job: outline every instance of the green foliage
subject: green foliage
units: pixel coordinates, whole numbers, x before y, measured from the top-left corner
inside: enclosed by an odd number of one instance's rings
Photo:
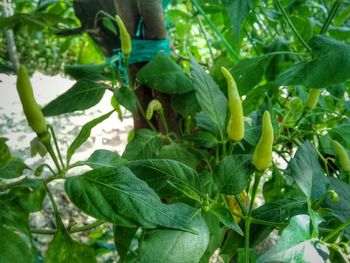
[[[342,1],[334,1],[334,6],[327,6],[326,1],[215,1],[193,0],[175,3],[167,14],[175,21],[169,30],[179,64],[161,52],[137,72],[137,85],[133,85],[125,72],[120,72],[110,57],[105,64],[89,37],[81,37],[86,43],[80,46],[70,37],[59,39],[51,35],[48,41],[54,45],[65,39],[60,52],[46,56],[48,61],[60,53],[58,61],[49,66],[51,71],[69,60],[63,61],[72,46],[74,55],[78,49],[81,57],[71,65],[64,65],[65,73],[77,81],[71,88],[43,108],[45,116],[53,116],[87,109],[97,104],[106,91],[110,93],[117,102],[138,118],[145,118],[138,90],[140,84],[148,86],[153,94],[164,93],[171,96],[171,105],[162,104],[164,112],[171,109],[178,113],[176,119],[165,119],[157,112],[154,119],[148,120],[149,127],[136,130],[128,142],[123,154],[96,148],[89,158],[71,163],[75,153],[89,137],[92,129],[112,115],[112,111],[86,123],[66,151],[66,161],[61,158],[53,130],[49,129],[54,144],[44,146],[55,164],[54,168],[45,163],[36,163],[29,167],[19,158],[13,156],[4,138],[0,137],[0,220],[1,262],[17,262],[21,257],[28,262],[37,262],[36,244],[32,239],[32,232],[47,232],[54,235],[43,262],[96,262],[103,253],[98,247],[103,232],[107,233],[103,238],[109,242],[113,239],[115,246],[102,251],[117,251],[121,262],[207,262],[216,250],[225,262],[346,262],[349,255],[350,197],[350,173],[341,168],[331,141],[336,140],[344,147],[346,155],[350,154],[350,105],[349,101],[350,59],[349,35],[350,25],[348,4]],[[35,40],[40,41],[60,18],[60,25],[72,26],[77,20],[69,14],[65,1],[42,1],[33,12],[33,4],[26,1],[17,1],[15,16],[0,19],[0,26],[14,28],[17,43],[22,43],[20,32],[43,32]],[[242,97],[245,127],[244,138],[238,143],[229,140],[226,130],[230,113],[227,100],[227,88],[220,70],[222,64],[230,69]],[[87,226],[72,228],[63,224],[56,204],[48,185],[58,179],[64,181],[66,194],[74,205],[97,221]],[[263,171],[256,171],[252,165],[252,156],[261,135],[262,114],[270,111],[274,133],[272,166]],[[42,210],[46,194],[50,199],[55,215],[56,229],[41,231],[29,225],[29,214]],[[95,243],[82,244],[73,240],[71,233],[92,229],[102,224],[113,224],[113,231],[102,228],[97,230]],[[320,98],[314,108],[305,106],[310,89],[320,89]],[[278,234],[277,243],[263,251],[255,249],[273,232]],[[114,25],[106,16],[100,22],[118,39]],[[160,118],[164,125],[178,123],[175,130],[157,129]],[[33,154],[40,151],[40,138],[33,142]],[[71,169],[83,165],[85,169],[73,177]],[[26,52],[20,44],[20,56],[34,50],[31,44]],[[39,59],[33,51],[33,61]]]

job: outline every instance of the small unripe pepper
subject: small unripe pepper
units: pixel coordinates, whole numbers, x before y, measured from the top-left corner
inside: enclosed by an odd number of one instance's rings
[[[244,136],[244,120],[243,113],[242,102],[239,95],[236,83],[233,77],[230,73],[225,67],[221,67],[221,70],[227,82],[228,92],[228,103],[230,114],[229,122],[227,128],[227,134],[230,139],[239,142]]]
[[[146,119],[149,120],[152,118],[154,111],[158,111],[159,112],[163,111],[163,109],[161,104],[157,99],[153,99],[155,100],[150,101],[147,108],[146,113]]]
[[[306,108],[310,110],[314,108],[317,104],[318,103],[321,91],[321,89],[310,88],[309,93],[306,103]]]
[[[39,138],[44,138],[44,140],[47,140],[49,136],[47,124],[43,114],[34,97],[34,96],[28,73],[26,69],[23,65],[20,65],[17,74],[17,90],[22,104],[23,110],[29,125],[37,134]]]
[[[254,152],[253,159],[253,164],[256,168],[258,171],[262,171],[270,167],[272,163],[272,147],[274,139],[274,134],[270,115],[268,111],[265,111],[263,115],[262,130],[262,134]]]
[[[350,161],[348,156],[343,146],[338,142],[334,140],[333,141],[333,147],[337,157],[337,159],[339,163],[340,168],[346,172],[350,172]]]
[[[121,44],[121,50],[125,57],[128,57],[130,54],[132,49],[131,40],[130,36],[121,18],[117,15],[116,14],[115,19],[118,25],[120,34]]]

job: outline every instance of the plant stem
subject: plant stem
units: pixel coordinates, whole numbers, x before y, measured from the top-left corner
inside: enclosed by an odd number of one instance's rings
[[[343,1],[344,0],[336,0],[333,5],[330,11],[328,16],[325,21],[320,31],[320,34],[325,34],[328,29],[329,25],[330,27],[331,22],[335,16],[340,6]]]
[[[136,96],[136,100],[137,106],[139,110],[139,111],[144,119],[152,130],[156,132],[158,132],[156,128],[154,126],[146,117],[145,112],[137,97]]]
[[[250,204],[248,214],[246,218],[245,225],[245,263],[249,263],[249,258],[250,238],[250,225],[252,221],[251,215],[258,188],[260,180],[263,174],[263,172],[256,172],[255,175],[255,179],[252,191],[252,195]]]
[[[60,162],[63,169],[65,169],[65,167],[61,154],[59,149],[57,140],[53,127],[50,125],[48,126],[52,136],[56,150],[57,151]]]
[[[51,202],[54,213],[56,219],[56,223],[61,221],[59,211],[57,205],[51,192],[47,185],[47,183],[44,183],[44,186],[47,193],[49,197],[50,201]]]
[[[101,220],[94,221],[96,222],[84,226],[71,228],[69,231],[69,233],[76,233],[86,231],[97,227],[108,222]],[[32,233],[36,234],[51,235],[55,234],[56,230],[48,229],[32,229],[31,232]]]
[[[303,46],[311,53],[312,53],[312,49],[310,47],[301,36],[290,19],[289,18],[285,10],[281,4],[280,4],[279,0],[275,0],[275,2],[279,10],[281,11],[282,15],[287,22],[289,26],[290,26],[292,30]]]
[[[63,174],[62,175],[60,165],[54,151],[50,142],[44,143],[46,142],[43,142],[54,163],[58,171],[58,173],[62,178]]]
[[[20,185],[20,184],[28,179],[29,178],[26,177],[22,178],[22,179],[15,182],[10,183],[6,184],[0,184],[0,192],[2,192],[12,188],[18,185]]]
[[[238,204],[239,205],[242,212],[245,217],[248,213],[248,212],[242,199],[240,195],[235,195],[235,198]]]
[[[211,48],[211,44],[210,46],[208,35],[201,20],[199,16],[197,14],[196,18],[197,20],[204,37],[207,43],[207,44],[209,51],[212,61],[214,61],[215,60],[213,52]]]
[[[236,51],[234,50],[230,44],[220,32],[201,7],[196,0],[191,0],[193,5],[197,10],[204,18],[215,33],[225,45],[229,53],[238,61],[240,58]]]
[[[158,111],[159,116],[162,123],[164,127],[165,133],[168,134],[169,134],[168,124],[167,123],[163,110],[159,110],[161,111]]]
[[[340,232],[349,226],[350,226],[350,220],[346,222],[341,225],[328,234],[325,238],[324,238],[321,240],[325,243],[330,239],[337,235]]]

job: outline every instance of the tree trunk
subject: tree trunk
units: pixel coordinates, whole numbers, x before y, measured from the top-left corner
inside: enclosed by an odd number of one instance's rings
[[[114,34],[103,28],[96,16],[100,10],[107,12],[113,16],[117,13],[122,19],[129,33],[133,39],[137,38],[136,34],[139,21],[143,18],[144,25],[145,39],[156,40],[166,39],[166,31],[162,6],[162,0],[114,0],[101,0],[97,1],[89,0],[74,1],[74,8],[77,16],[81,21],[83,27],[100,47],[106,56],[112,56],[113,50],[120,47],[120,40],[115,38]],[[149,102],[155,98],[159,100],[163,106],[166,118],[168,120],[170,129],[175,131],[176,123],[176,114],[171,110],[171,96],[154,91],[144,85],[140,85],[135,91],[141,106],[145,110]],[[137,72],[147,63],[137,63],[130,65],[131,81],[135,88]],[[147,123],[139,113],[133,115],[134,121],[134,129],[149,128]],[[163,132],[164,128],[160,120],[157,117],[155,125],[159,131]]]

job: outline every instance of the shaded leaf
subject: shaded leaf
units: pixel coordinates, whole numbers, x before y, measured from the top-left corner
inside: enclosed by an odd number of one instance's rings
[[[147,263],[150,262],[158,263],[169,262],[194,263],[198,262],[207,247],[209,240],[209,231],[207,226],[200,213],[194,209],[188,206],[180,206],[175,204],[176,209],[180,212],[188,214],[191,219],[190,226],[192,230],[198,233],[198,234],[175,230],[159,229],[146,232],[146,234],[142,244],[140,253],[141,257],[141,262]]]
[[[194,133],[189,135],[182,136],[181,138],[186,141],[190,141],[197,145],[198,146],[206,148],[210,148],[209,149],[214,147],[218,144],[218,140],[216,138],[212,133],[204,131],[198,131]]]
[[[102,167],[117,168],[127,163],[127,160],[121,158],[117,152],[107,151],[109,150],[99,149],[101,150],[97,150],[85,161],[81,161],[76,164],[83,165],[87,165],[94,169],[100,168]]]
[[[176,143],[172,142],[172,143],[167,145],[163,145],[160,150],[158,158],[161,159],[170,159],[178,161],[183,163],[194,169],[197,167],[197,160],[196,156],[187,149],[186,145]]]
[[[67,151],[67,163],[69,163],[72,157],[75,152],[89,137],[91,133],[92,128],[93,128],[100,123],[107,119],[114,111],[115,110],[112,111],[107,113],[86,123],[81,129],[80,133],[78,135],[69,147]]]
[[[113,227],[114,241],[117,250],[121,260],[123,262],[125,261],[128,251],[129,251],[132,240],[138,228],[132,228],[122,227],[114,225]]]
[[[313,181],[317,176],[324,176],[318,160],[317,154],[313,146],[310,141],[306,141],[304,144],[299,147],[295,155],[289,163],[288,168],[288,173],[292,176],[296,183],[305,195],[307,197],[311,197]]]
[[[183,94],[177,94],[171,101],[172,106],[176,112],[177,112],[182,115],[181,116],[185,118],[188,116],[193,116],[200,111],[200,107],[198,102],[197,99],[195,91],[193,91]]]
[[[119,103],[121,105],[131,112],[133,113],[137,113],[137,98],[133,90],[126,86],[121,86],[123,87],[114,90],[114,96]]]
[[[236,232],[240,235],[242,236],[244,235],[241,229],[235,220],[231,213],[229,209],[218,204],[215,204],[211,206],[209,211],[214,214],[221,223],[227,227],[234,230]]]
[[[161,146],[161,142],[159,138],[159,133],[146,129],[139,129],[136,133],[134,138],[128,143],[122,156],[124,158],[128,160],[132,160],[145,159],[153,158],[159,155],[159,153]]]
[[[0,262],[5,263],[14,263],[33,262],[34,258],[28,245],[21,237],[14,232],[0,225],[0,247],[1,251],[0,256]]]
[[[319,35],[314,37],[310,40],[309,44],[315,57],[311,61],[301,62],[281,74],[277,79],[277,83],[280,85],[304,85],[311,88],[325,88],[334,84],[338,84],[347,80],[350,78],[350,46],[324,35]],[[340,68],[339,65],[343,65]]]
[[[184,164],[174,160],[156,159],[149,159],[145,160],[140,160],[131,162],[127,165],[136,176],[141,179],[145,181],[149,185],[162,197],[170,197],[179,192],[166,182],[168,181],[175,183],[178,185],[182,185],[183,187],[188,186],[194,189],[200,190],[198,175],[196,171],[188,166]]]
[[[45,116],[54,116],[79,110],[85,110],[90,108],[98,103],[102,98],[105,92],[105,88],[98,84],[90,80],[86,79],[80,79],[66,92],[61,95],[52,101],[42,109]]]
[[[0,178],[6,179],[10,179],[18,177],[22,175],[24,170],[29,168],[20,158],[12,157],[5,167],[1,168],[0,171]]]
[[[197,99],[202,109],[214,124],[221,133],[224,131],[227,112],[227,100],[224,94],[220,90],[218,86],[212,79],[201,67],[196,60],[192,56],[191,61],[191,71],[192,77],[194,81],[194,88],[196,92]]]
[[[226,194],[230,195],[234,195],[238,194],[244,190],[248,186],[250,182],[250,176],[253,171],[251,164],[251,155],[230,155],[221,160],[216,167],[213,178],[220,192]]]
[[[270,61],[273,56],[271,55],[264,55],[259,57],[249,58],[239,61],[231,70],[232,75],[235,79],[240,96],[245,95],[255,87],[262,79],[265,73],[265,71]]]
[[[138,71],[137,76],[137,80],[149,87],[155,90],[159,91],[163,93],[175,94],[179,94],[186,93],[193,90],[193,84],[189,78],[180,67],[163,52],[159,52],[153,59]]]
[[[44,263],[88,263],[92,263],[97,262],[95,256],[95,251],[91,248],[84,244],[74,241],[70,236],[66,229],[62,226],[58,227],[57,231],[52,241],[49,246],[44,259]]]
[[[310,217],[307,215],[297,215],[292,218],[289,225],[284,229],[280,238],[275,246],[258,258],[257,262],[261,263],[264,262],[278,261],[287,262],[303,262],[307,263],[316,262],[325,262],[329,255],[329,252],[326,246],[322,244],[318,239],[312,237],[310,231]]]
[[[0,137],[0,169],[4,167],[10,162],[11,156],[10,150],[6,143],[6,139]]]
[[[105,64],[78,64],[74,65],[66,65],[64,68],[64,72],[72,77],[77,80],[82,79],[86,79],[94,81],[101,80],[110,80],[112,68],[109,65]]]
[[[161,202],[157,194],[143,181],[139,179],[126,167],[121,167],[116,169],[101,168],[88,172],[83,175],[66,179],[65,185],[65,189],[72,202],[86,213],[96,218],[108,221],[120,226],[131,227],[141,226],[145,228],[150,228],[165,227],[177,229],[188,230],[188,218],[181,213],[176,214],[172,205],[166,205]]]
[[[245,18],[253,7],[253,0],[224,0],[223,3],[227,11],[229,17],[231,21],[233,32],[234,37],[234,41],[237,43],[239,40],[239,34],[242,27],[242,24]]]

